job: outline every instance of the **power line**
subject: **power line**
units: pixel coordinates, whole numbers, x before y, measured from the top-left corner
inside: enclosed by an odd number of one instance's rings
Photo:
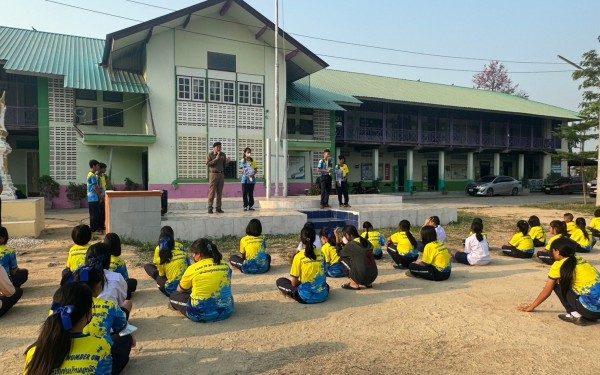
[[[562,62],[534,61],[529,61],[507,60],[495,58],[484,58],[461,56],[457,56],[406,50],[374,45],[332,39],[296,33],[288,32],[286,34],[306,38],[329,42],[348,45],[376,49],[411,54],[452,59],[456,59],[480,61],[487,61],[498,60],[506,63],[523,64],[557,65],[567,65]],[[259,26],[228,20],[221,18],[193,13],[194,16],[210,19],[256,28],[260,28]],[[159,9],[171,11],[176,11],[176,9],[165,7],[134,0],[125,0],[125,1]]]
[[[421,69],[434,70],[449,71],[466,72],[477,73],[481,70],[458,69],[450,68],[429,67],[425,66],[401,64],[346,57],[323,54],[315,54],[320,57],[326,57],[350,61],[361,62],[384,65]],[[257,43],[240,40],[209,34],[178,28],[161,25],[157,25],[154,27],[160,27],[181,32],[186,32],[199,35],[246,44],[263,47],[274,48],[274,47],[261,43]],[[45,1],[72,8],[85,11],[137,22],[145,22],[142,21],[105,12],[98,11],[91,9],[64,3],[53,0],[45,0]],[[573,70],[550,70],[548,71],[525,71],[509,72],[512,73],[520,74],[537,73],[548,73],[571,72]],[[291,50],[286,50],[282,48],[283,51],[293,51]]]

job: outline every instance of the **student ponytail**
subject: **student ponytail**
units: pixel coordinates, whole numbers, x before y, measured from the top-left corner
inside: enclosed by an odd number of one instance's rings
[[[84,318],[90,312],[92,305],[92,293],[89,287],[81,283],[69,283],[59,288],[53,296],[52,315],[48,316],[42,326],[38,338],[32,345],[28,347],[26,352],[35,347],[35,351],[30,361],[25,368],[25,373],[33,375],[50,375],[55,370],[60,367],[71,350],[72,334],[72,328]]]
[[[301,230],[300,239],[305,248],[305,256],[312,260],[316,260],[316,254],[314,250],[314,243],[316,236],[315,229],[310,226],[306,226]]]
[[[567,238],[560,238],[552,242],[552,250],[557,250],[562,257],[566,259],[561,266],[560,271],[560,287],[561,293],[565,299],[569,290],[571,290],[574,279],[575,270],[577,265],[577,259],[575,256],[575,249],[574,242]]]
[[[576,219],[575,223],[578,228],[582,231],[584,236],[588,241],[590,240],[588,232],[586,228],[586,223],[585,219],[586,218],[580,217]]]
[[[343,230],[344,233],[349,235],[353,237],[355,239],[359,239],[361,246],[366,247],[364,248],[369,248],[371,245],[370,241],[369,241],[365,238],[360,236],[358,232],[356,227],[352,225],[346,225]]]
[[[365,237],[368,241],[369,239],[369,231],[372,230],[373,230],[373,226],[369,221],[365,221],[363,224],[363,228],[365,231]]]
[[[161,234],[159,238],[158,244],[159,248],[159,257],[161,265],[168,263],[172,260],[173,255],[173,251],[175,244],[173,237],[169,234]]]
[[[337,241],[334,228],[331,228],[323,227],[320,232],[319,235],[326,238],[328,244],[335,247],[337,245]]]
[[[529,227],[529,224],[524,220],[520,220],[517,222],[517,226],[519,230],[523,235],[527,235]]]
[[[554,229],[555,229],[556,232],[564,237],[568,237],[568,233],[566,229],[566,224],[562,221],[556,220],[554,220],[550,222],[550,227]]]
[[[205,238],[202,238],[197,240],[191,245],[190,250],[193,254],[198,254],[202,256],[202,258],[212,258],[214,264],[220,264],[222,259],[222,255],[219,251],[216,245],[211,241]]]
[[[85,263],[86,267],[91,267],[95,268],[99,270],[109,270],[111,260],[110,247],[104,243],[99,242],[94,244],[89,247],[86,253],[86,259]]]
[[[411,225],[409,221],[407,220],[401,220],[398,227],[400,232],[404,232],[406,236],[409,240],[414,249],[416,249],[418,245],[417,241],[410,231]]]
[[[477,239],[479,242],[483,241],[484,238],[482,234],[483,228],[483,227],[482,223],[474,221],[473,220],[471,227],[471,231],[475,234]]]

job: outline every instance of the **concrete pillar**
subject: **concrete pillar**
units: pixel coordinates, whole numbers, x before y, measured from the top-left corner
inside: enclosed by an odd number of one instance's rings
[[[438,191],[441,191],[440,192],[445,190],[445,152],[443,151],[439,151],[438,172]]]
[[[524,176],[524,154],[519,154],[518,157],[518,177],[516,177],[520,180],[523,180]]]
[[[472,152],[468,152],[467,157],[467,184],[473,183],[474,179],[474,153]]]
[[[412,150],[408,150],[407,153],[407,189],[408,193],[413,191],[414,181],[414,151]]]
[[[499,153],[495,153],[494,155],[493,164],[493,174],[495,175],[499,175],[500,173],[500,155]]]
[[[373,155],[373,172],[374,180],[378,179],[379,177],[378,173],[379,159],[379,149],[375,149]]]
[[[561,176],[567,176],[569,173],[568,161],[566,160],[562,160],[561,163]]]
[[[551,155],[547,154],[545,154],[544,156],[543,154],[542,165],[542,174],[541,178],[544,179],[551,173]]]
[[[335,149],[335,155],[332,156],[334,165],[337,164],[339,159],[338,158],[341,154],[341,147],[340,149],[339,147]]]

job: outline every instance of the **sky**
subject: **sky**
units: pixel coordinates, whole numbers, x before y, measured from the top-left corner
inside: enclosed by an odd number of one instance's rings
[[[559,54],[578,64],[584,52],[598,48],[600,0],[510,0],[496,1],[464,0],[430,0],[426,1],[386,0],[279,0],[280,16],[279,25],[287,32],[323,59],[334,69],[467,87],[472,87],[472,77],[494,58],[504,63],[513,82],[530,95],[529,99],[577,111],[583,93],[571,76],[572,67],[557,59]],[[107,34],[136,24],[172,12],[127,0],[12,0],[3,0],[0,9],[0,25],[105,39]],[[177,10],[198,3],[198,0],[135,0],[144,3]],[[250,5],[269,19],[275,20],[275,0],[246,0]],[[111,16],[68,7],[58,2],[134,19],[126,20]],[[429,56],[423,54],[447,55],[461,58],[449,58]],[[405,65],[434,68],[427,69],[397,65]],[[421,54],[401,52],[397,50],[416,52]],[[455,71],[442,69],[468,70]],[[562,71],[549,73],[543,71]]]

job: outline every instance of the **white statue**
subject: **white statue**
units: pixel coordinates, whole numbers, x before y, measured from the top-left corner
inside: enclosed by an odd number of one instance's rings
[[[2,180],[2,184],[3,188],[0,196],[2,200],[12,200],[16,199],[16,190],[13,184],[12,179],[8,171],[8,154],[11,154],[12,149],[5,140],[8,134],[4,124],[4,120],[6,111],[6,106],[5,102],[6,98],[6,92],[4,91],[0,100],[0,153],[2,156],[2,163],[0,163],[0,177]]]

